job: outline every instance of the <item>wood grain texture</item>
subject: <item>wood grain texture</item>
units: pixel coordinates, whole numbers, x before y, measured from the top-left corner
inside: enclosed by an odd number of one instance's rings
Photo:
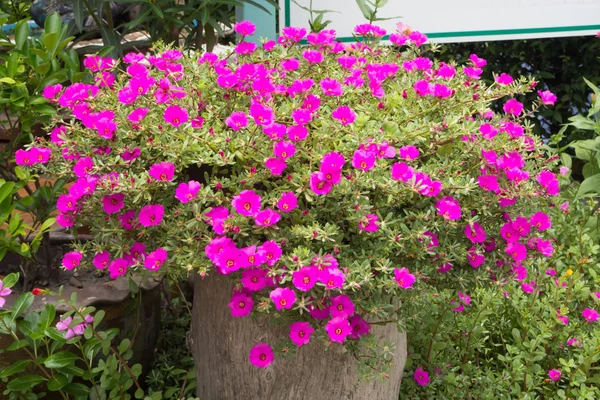
[[[337,345],[331,350],[324,352],[321,343],[312,342],[299,349],[296,357],[289,359],[276,358],[272,365],[264,369],[253,367],[247,360],[251,347],[261,341],[271,344],[276,343],[287,334],[287,328],[268,326],[259,326],[249,318],[232,318],[228,306],[232,285],[222,277],[208,277],[203,280],[196,275],[195,282],[192,327],[190,340],[197,371],[197,396],[202,400],[390,400],[397,400],[407,352],[405,333],[400,333],[395,326],[373,326],[373,333],[396,343],[396,352],[393,369],[388,380],[367,383],[358,381],[355,371],[355,359],[350,355],[341,353],[341,346]]]

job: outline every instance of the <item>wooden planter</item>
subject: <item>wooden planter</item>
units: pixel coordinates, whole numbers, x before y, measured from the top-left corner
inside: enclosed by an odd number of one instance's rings
[[[396,343],[396,354],[394,358],[394,367],[386,381],[361,382],[357,379],[354,356],[342,354],[340,345],[336,344],[333,349],[325,352],[322,343],[314,341],[300,348],[296,356],[289,359],[277,358],[272,365],[264,369],[253,367],[248,360],[249,351],[258,341],[274,344],[288,334],[287,328],[257,325],[249,318],[232,318],[229,307],[231,283],[223,277],[213,276],[203,279],[196,275],[195,282],[192,326],[190,341],[197,371],[197,396],[202,399],[237,400],[391,400],[397,400],[407,353],[406,334],[398,332],[396,326],[373,326],[372,331],[379,337]]]

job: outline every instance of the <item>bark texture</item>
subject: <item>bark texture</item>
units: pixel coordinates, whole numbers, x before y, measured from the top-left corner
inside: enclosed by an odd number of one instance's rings
[[[276,343],[288,333],[287,329],[270,325],[260,326],[249,318],[232,318],[228,306],[232,286],[225,278],[212,276],[203,280],[196,275],[195,282],[192,327],[190,341],[197,371],[197,396],[203,400],[378,400],[397,400],[407,352],[405,333],[400,333],[395,326],[372,326],[373,331],[380,337],[396,343],[396,352],[393,369],[388,380],[367,383],[358,381],[355,371],[355,358],[348,354],[341,354],[339,345],[335,346],[335,350],[324,351],[322,343],[314,341],[300,348],[296,356],[291,359],[276,358],[272,365],[264,369],[253,367],[248,361],[248,354],[252,346],[261,341],[271,344]]]

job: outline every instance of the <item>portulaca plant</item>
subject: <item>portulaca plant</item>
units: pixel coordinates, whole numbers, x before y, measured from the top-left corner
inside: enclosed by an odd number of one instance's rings
[[[121,61],[89,56],[85,62],[97,83],[49,87],[44,94],[61,107],[65,117],[54,125],[47,140],[17,155],[17,161],[74,182],[58,201],[58,223],[67,228],[89,226],[96,240],[78,245],[62,259],[66,270],[90,265],[107,270],[112,278],[143,272],[217,274],[231,280],[231,317],[278,313],[289,325],[289,338],[281,338],[284,345],[258,342],[249,353],[249,361],[260,368],[270,365],[279,353],[273,350],[320,340],[345,346],[360,358],[366,348],[376,348],[370,324],[386,322],[400,324],[398,305],[425,286],[457,289],[456,308],[469,305],[468,289],[492,281],[511,279],[554,253],[553,245],[546,232],[552,223],[545,210],[559,192],[554,160],[544,155],[528,121],[535,110],[524,110],[518,96],[536,87],[533,80],[499,73],[493,85],[478,80],[487,61],[472,54],[468,65],[444,64],[424,55],[425,34],[406,30],[390,35],[391,46],[379,44],[386,31],[370,24],[356,27],[357,43],[337,43],[333,30],[309,34],[302,28],[285,27],[278,42],[266,41],[261,46],[242,40],[228,56],[207,53],[194,57],[173,49],[160,50],[153,55],[129,54]],[[235,30],[244,37],[254,34],[253,24],[240,21]],[[385,374],[386,363],[363,359],[376,374]],[[546,90],[535,107],[552,104],[556,98]],[[496,114],[489,109],[493,101],[503,103],[504,114]],[[419,368],[414,378],[427,385],[426,370]]]

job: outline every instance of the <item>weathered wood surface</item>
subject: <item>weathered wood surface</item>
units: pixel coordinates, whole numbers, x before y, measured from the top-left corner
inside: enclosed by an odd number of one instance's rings
[[[393,369],[388,380],[373,382],[359,382],[355,373],[355,359],[350,355],[340,353],[341,346],[336,345],[334,350],[323,352],[322,343],[314,341],[300,348],[297,355],[291,359],[276,358],[272,365],[264,369],[254,367],[248,361],[248,354],[252,346],[261,341],[271,344],[277,343],[283,335],[287,335],[287,329],[273,326],[258,326],[249,318],[232,318],[228,306],[231,290],[230,282],[221,277],[210,277],[203,280],[196,275],[195,282],[192,327],[190,340],[197,371],[197,396],[202,400],[389,400],[397,400],[407,352],[405,333],[400,333],[395,326],[372,326],[373,332],[396,343],[396,352]]]

